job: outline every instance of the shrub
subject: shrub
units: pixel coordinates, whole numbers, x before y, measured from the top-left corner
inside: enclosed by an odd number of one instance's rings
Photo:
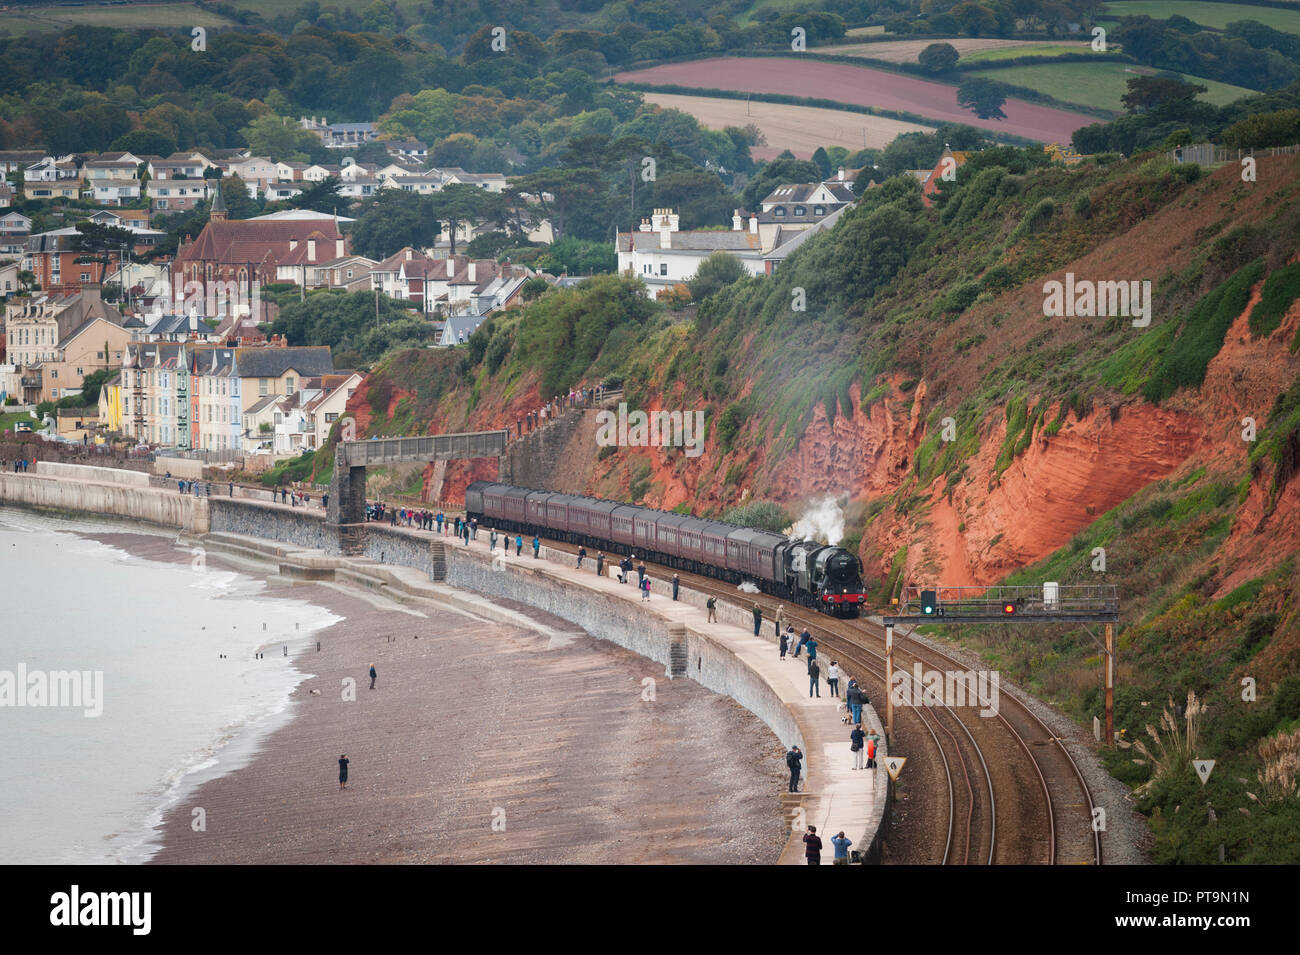
[[[1287,265],[1274,271],[1264,283],[1260,300],[1252,310],[1249,320],[1252,335],[1257,338],[1266,338],[1279,326],[1285,314],[1291,305],[1300,295],[1300,262]]]

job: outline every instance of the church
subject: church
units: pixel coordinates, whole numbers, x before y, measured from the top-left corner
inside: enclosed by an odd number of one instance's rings
[[[280,266],[320,266],[347,255],[347,244],[335,218],[324,214],[310,218],[290,218],[261,217],[245,220],[229,220],[219,183],[212,202],[209,221],[197,238],[183,240],[174,261],[172,274],[176,292],[182,290],[185,301],[197,303],[203,317],[224,318],[236,312],[248,314],[250,306],[258,301],[257,289],[264,284],[293,279],[300,269],[284,269]]]

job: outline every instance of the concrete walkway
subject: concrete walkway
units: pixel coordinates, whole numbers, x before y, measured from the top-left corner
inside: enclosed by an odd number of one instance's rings
[[[671,598],[670,583],[652,576],[652,595],[648,602],[642,601],[634,575],[630,584],[619,583],[606,560],[604,577],[596,577],[594,556],[585,559],[581,570],[574,567],[574,555],[542,547],[542,559],[533,559],[527,537],[522,558],[511,555],[503,562],[507,571],[515,564],[639,604],[643,609],[705,636],[727,649],[771,686],[793,714],[803,737],[804,773],[800,785],[802,796],[795,805],[787,805],[787,819],[803,823],[792,830],[791,838],[780,858],[780,864],[806,864],[802,839],[806,824],[815,826],[823,841],[822,864],[829,864],[834,852],[829,839],[841,830],[853,841],[853,849],[865,851],[882,814],[888,780],[883,763],[883,730],[872,707],[863,707],[863,728],[874,727],[881,737],[876,770],[854,770],[849,735],[851,727],[840,720],[845,711],[839,704],[848,678],[841,678],[840,699],[831,698],[824,674],[830,658],[819,653],[821,697],[810,697],[805,658],[780,660],[770,621],[764,620],[761,636],[754,637],[748,611],[738,605],[746,596],[740,592],[732,606],[719,603],[719,622],[708,622],[704,595],[683,586],[675,603]],[[467,550],[487,555],[487,532],[481,528],[479,540],[472,542]],[[736,620],[743,615],[744,625]]]

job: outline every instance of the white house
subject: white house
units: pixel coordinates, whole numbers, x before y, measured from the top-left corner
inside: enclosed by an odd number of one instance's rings
[[[751,216],[747,225],[736,209],[731,230],[679,230],[679,216],[670,209],[655,209],[652,218],[643,219],[637,232],[619,234],[617,240],[618,268],[621,273],[638,277],[645,282],[650,297],[657,298],[660,293],[694,276],[700,264],[711,254],[721,251],[734,255],[751,275],[765,274],[764,249],[760,237],[757,217]]]

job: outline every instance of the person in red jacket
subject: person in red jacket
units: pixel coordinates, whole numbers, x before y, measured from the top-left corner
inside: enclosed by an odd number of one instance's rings
[[[820,856],[822,848],[822,841],[818,835],[815,826],[809,826],[807,832],[803,838],[806,849],[807,865],[820,865]]]

